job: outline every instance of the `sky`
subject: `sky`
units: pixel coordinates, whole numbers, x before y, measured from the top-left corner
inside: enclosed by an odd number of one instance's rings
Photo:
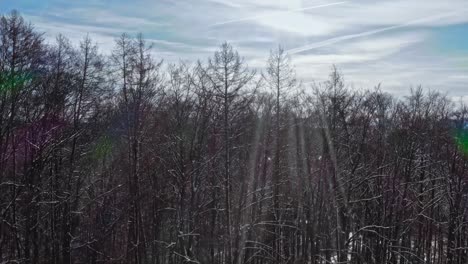
[[[347,85],[354,89],[369,89],[381,84],[382,89],[396,95],[406,95],[410,89],[421,85],[427,89],[440,91],[454,98],[468,98],[468,0],[307,0],[131,0],[0,0],[0,13],[4,14],[16,9],[52,42],[59,32],[77,44],[87,33],[100,45],[101,53],[111,52],[115,38],[125,32],[131,34],[142,33],[147,40],[153,44],[155,55],[170,63],[181,61],[194,62],[199,59],[204,60],[215,52],[221,43],[226,41],[232,44],[245,59],[249,66],[261,70],[265,67],[269,51],[281,45],[290,55],[298,77],[306,85],[323,82],[327,78],[332,66],[336,65],[343,74]]]

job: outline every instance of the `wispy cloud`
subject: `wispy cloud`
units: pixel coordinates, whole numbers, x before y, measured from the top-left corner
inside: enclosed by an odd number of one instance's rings
[[[392,30],[401,29],[407,27],[412,26],[426,22],[441,19],[446,17],[450,17],[456,14],[460,13],[460,11],[451,12],[427,17],[414,20],[398,25],[387,27],[377,29],[355,34],[351,34],[343,36],[336,37],[315,43],[287,50],[287,54],[296,54],[315,49],[324,47],[335,44],[341,42],[358,38],[371,36],[380,33]]]
[[[344,72],[347,82],[356,86],[372,86],[382,82],[386,88],[397,93],[417,84],[452,92],[457,95],[467,94],[468,80],[464,76],[468,67],[465,62],[468,49],[461,37],[451,38],[447,37],[460,30],[448,30],[454,27],[468,27],[468,2],[464,0],[383,0],[379,1],[361,0],[292,0],[284,1],[262,0],[159,0],[136,0],[131,3],[121,0],[110,1],[96,0],[70,1],[66,0],[20,1],[0,1],[0,10],[6,12],[14,8],[25,14],[30,21],[52,41],[59,32],[65,34],[75,43],[88,33],[100,44],[102,51],[107,53],[112,50],[115,37],[124,32],[132,34],[142,32],[149,42],[154,44],[155,56],[169,62],[175,62],[179,60],[192,61],[209,57],[221,42],[228,41],[233,44],[251,67],[261,68],[265,65],[269,50],[280,44],[291,54],[299,77],[306,82],[325,80],[332,64],[336,64]],[[451,47],[457,47],[457,52],[445,52]],[[448,41],[457,43],[449,47]]]
[[[225,0],[208,0],[208,1],[218,4],[226,6],[232,8],[238,8],[243,7],[243,5],[235,3],[236,2],[233,2]]]
[[[221,26],[229,24],[241,22],[245,21],[254,20],[261,18],[274,16],[276,14],[269,14],[259,15],[247,17],[231,20],[215,23],[209,26],[212,27]],[[316,9],[326,7],[344,4],[349,2],[347,1],[341,1],[343,2],[339,2],[324,4],[312,6],[290,10],[285,10],[280,12],[294,13],[309,10]]]

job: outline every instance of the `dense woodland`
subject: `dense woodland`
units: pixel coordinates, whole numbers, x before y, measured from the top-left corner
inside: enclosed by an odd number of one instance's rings
[[[414,88],[409,96],[396,98],[375,87],[365,91],[349,88],[339,70],[333,67],[327,82],[301,86],[288,56],[281,48],[272,51],[263,69],[252,70],[230,44],[224,43],[210,58],[189,64],[165,64],[142,36],[121,35],[115,42],[113,50],[103,53],[88,36],[78,44],[58,35],[54,44],[44,40],[44,36],[16,12],[0,17],[0,263],[168,263],[239,264],[298,263],[431,263],[468,264],[468,108],[440,93]]]

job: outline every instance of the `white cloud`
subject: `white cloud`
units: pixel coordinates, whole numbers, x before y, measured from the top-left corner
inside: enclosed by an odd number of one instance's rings
[[[423,24],[429,22],[436,21],[447,17],[451,17],[456,14],[460,13],[459,11],[457,12],[453,12],[445,13],[433,16],[426,17],[409,21],[405,23],[388,27],[380,28],[368,31],[335,37],[319,42],[306,45],[288,50],[288,54],[294,54],[303,52],[336,44],[344,41],[351,40],[358,38],[367,37],[374,35],[383,33],[387,31],[395,30],[417,25]]]
[[[235,19],[214,23],[211,27],[217,26],[221,26],[236,23],[240,23],[242,22],[255,20],[261,23],[269,25],[268,21],[269,22],[273,21],[274,23],[269,26],[274,26],[276,21],[280,21],[285,22],[285,20],[282,20],[281,17],[285,17],[289,19],[293,19],[298,17],[303,19],[307,16],[304,16],[303,11],[328,7],[347,3],[347,1],[343,1],[341,2],[336,2],[324,4],[310,6],[294,9],[272,10],[262,11],[258,14],[253,16],[237,18]],[[306,21],[292,21],[295,22],[300,22],[295,24],[296,26],[300,26],[304,25]]]

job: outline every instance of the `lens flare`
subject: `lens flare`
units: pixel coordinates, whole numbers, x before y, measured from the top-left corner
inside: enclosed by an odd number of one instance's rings
[[[0,94],[2,94],[10,92],[14,92],[18,90],[33,79],[32,75],[28,73],[7,73],[3,72],[1,73],[0,74]]]
[[[455,134],[455,141],[460,150],[465,154],[468,155],[468,125],[465,125],[465,127],[461,129],[458,129]]]
[[[112,140],[108,136],[104,136],[102,137],[101,137],[94,150],[93,156],[95,160],[100,160],[106,157],[112,152],[113,144]]]

